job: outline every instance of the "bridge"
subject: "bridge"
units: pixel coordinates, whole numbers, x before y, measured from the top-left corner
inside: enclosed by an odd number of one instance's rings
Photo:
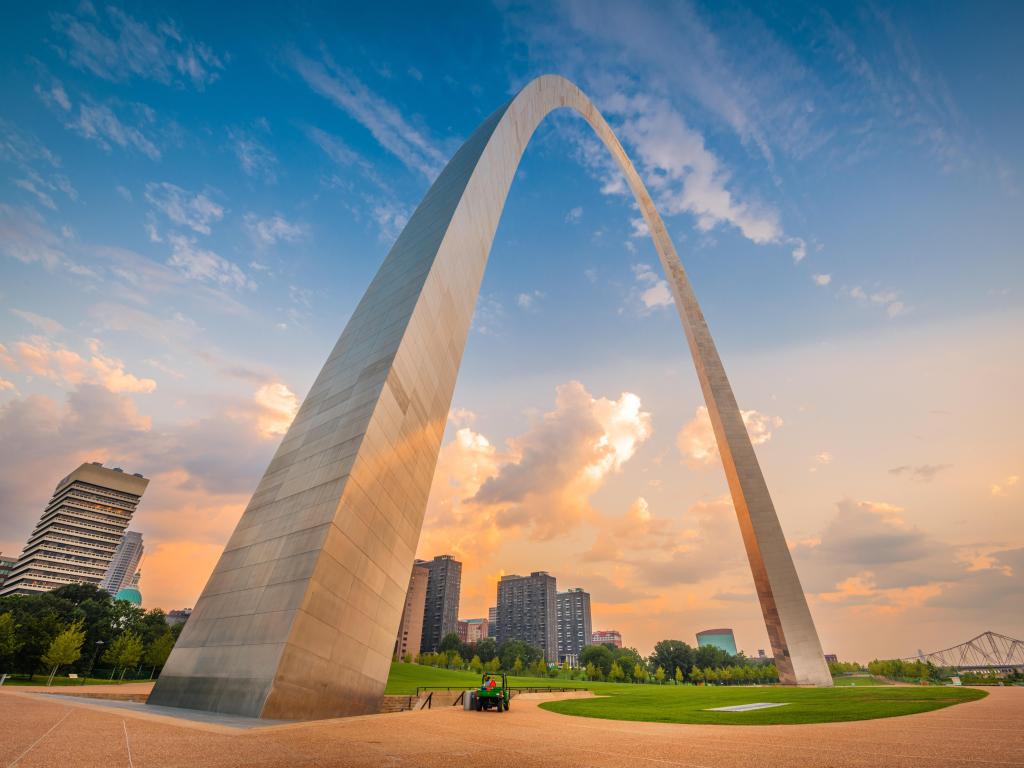
[[[929,662],[939,667],[956,669],[960,672],[1001,672],[1024,671],[1024,642],[989,630],[965,642],[946,649],[930,653],[919,652],[917,656],[903,659],[905,661],[914,661]]]

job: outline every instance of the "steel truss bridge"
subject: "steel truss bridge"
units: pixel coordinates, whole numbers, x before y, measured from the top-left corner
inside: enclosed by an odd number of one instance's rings
[[[929,662],[938,667],[952,668],[962,672],[1001,672],[1024,671],[1024,642],[989,630],[965,642],[946,649],[930,653],[919,652],[918,656],[902,659],[906,661],[914,661]]]

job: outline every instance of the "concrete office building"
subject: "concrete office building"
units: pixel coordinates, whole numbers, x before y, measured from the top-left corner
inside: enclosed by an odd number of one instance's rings
[[[5,557],[0,552],[0,587],[2,587],[9,573],[17,561],[16,559]]]
[[[725,651],[731,655],[737,655],[737,650],[733,630],[729,628],[721,628],[705,630],[697,633],[696,636],[698,647],[709,646],[717,647]]]
[[[622,638],[620,632],[616,630],[595,630],[592,634],[591,639],[593,645],[611,644],[619,648],[622,648]]]
[[[556,594],[556,612],[558,655],[559,664],[569,659],[570,666],[576,667],[578,663],[578,656],[583,647],[589,644],[592,636],[591,603],[590,594],[577,587]]]
[[[134,531],[126,531],[118,545],[100,587],[104,589],[112,595],[117,594],[123,587],[127,586],[136,572],[144,552],[143,537],[141,533]]]
[[[150,702],[269,718],[298,719],[362,714],[376,711],[382,700],[407,587],[459,369],[490,251],[507,195],[530,137],[551,111],[569,109],[582,116],[618,165],[645,221],[681,321],[714,432],[782,683],[831,686],[817,633],[768,489],[711,332],[670,236],[641,177],[603,116],[579,88],[561,76],[545,75],[530,82],[482,122],[437,177],[386,256],[329,355],[241,517],[150,697]],[[554,602],[552,598],[551,651],[555,656]]]
[[[542,649],[546,660],[550,663],[558,662],[556,590],[556,578],[543,571],[537,571],[528,576],[508,575],[502,577],[497,586],[497,623],[495,638],[499,646],[508,640],[517,639]]]
[[[42,593],[67,584],[86,583],[99,586],[107,572],[119,544],[149,481],[140,474],[129,474],[118,468],[104,468],[98,461],[82,465],[58,483],[52,497],[26,544],[25,548],[0,591],[0,595]]]
[[[448,633],[458,633],[458,612],[460,597],[461,575],[462,564],[447,554],[434,557],[432,561],[417,561],[417,565],[424,565],[429,571],[427,584],[420,649],[421,652],[436,652],[441,641]]]
[[[406,600],[395,645],[394,656],[396,660],[403,660],[407,654],[415,658],[420,653],[423,629],[424,614],[428,580],[430,571],[426,566],[416,562],[412,570],[406,595]]]

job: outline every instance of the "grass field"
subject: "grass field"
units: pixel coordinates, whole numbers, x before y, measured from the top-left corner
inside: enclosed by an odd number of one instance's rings
[[[833,684],[838,687],[859,686],[870,686],[891,685],[891,683],[885,682],[869,675],[843,675],[845,676],[833,677]]]
[[[570,687],[593,690],[598,698],[574,699],[541,703],[540,707],[560,714],[608,719],[680,723],[737,724],[773,724],[826,722],[871,719],[920,713],[985,697],[984,692],[968,688],[871,685],[865,682],[828,689],[815,689],[782,687],[635,685],[510,676],[510,685],[526,687]],[[473,686],[479,683],[479,674],[393,663],[387,689],[388,694],[413,694],[417,686]],[[787,706],[739,713],[707,712],[709,708],[758,702],[785,702]]]
[[[72,679],[65,677],[55,677],[51,686],[79,686],[87,684],[90,685],[117,685],[123,682],[121,681],[104,678]],[[31,680],[27,677],[22,677],[14,678],[8,677],[3,686],[45,686],[47,681],[47,675],[37,675]],[[141,682],[133,680],[125,680],[123,683],[135,682]]]

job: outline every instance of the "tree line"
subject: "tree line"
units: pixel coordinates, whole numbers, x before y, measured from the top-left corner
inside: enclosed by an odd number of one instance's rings
[[[542,677],[614,682],[719,684],[773,682],[778,680],[778,672],[773,664],[747,658],[743,653],[732,655],[714,646],[693,647],[682,641],[664,640],[658,643],[650,656],[645,658],[634,648],[620,648],[612,644],[596,644],[585,646],[579,655],[579,667],[571,668],[566,660],[561,666],[547,664],[542,649],[520,640],[509,640],[499,646],[494,638],[484,638],[476,643],[463,643],[454,632],[443,637],[436,652],[423,652],[414,657],[406,655],[404,662],[443,668]]]
[[[151,677],[165,664],[182,626],[169,627],[164,611],[157,609],[147,611],[127,601],[115,600],[104,590],[90,584],[71,584],[39,595],[13,595],[0,598],[0,673],[27,676],[30,680],[39,674],[46,674],[50,683],[56,674],[89,675],[101,664],[122,678],[148,666]]]

